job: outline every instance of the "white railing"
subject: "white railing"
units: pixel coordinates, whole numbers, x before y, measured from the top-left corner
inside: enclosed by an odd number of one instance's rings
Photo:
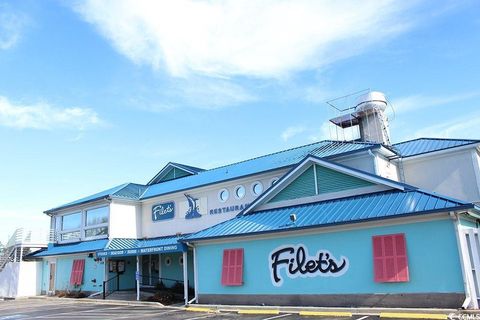
[[[5,247],[7,248],[18,245],[28,245],[32,244],[45,245],[48,243],[50,236],[49,231],[41,230],[26,230],[23,228],[18,228],[10,238]]]

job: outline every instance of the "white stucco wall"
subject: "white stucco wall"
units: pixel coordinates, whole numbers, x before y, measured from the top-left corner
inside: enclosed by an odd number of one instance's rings
[[[140,204],[124,202],[125,203],[120,202],[116,200],[113,200],[110,205],[110,213],[109,236],[111,238],[137,238],[141,237],[141,206]]]
[[[34,296],[40,294],[41,276],[42,278],[41,262],[30,261],[28,262],[11,262],[7,264],[0,274],[0,297],[9,297],[13,298],[18,297]]]
[[[241,211],[239,210],[224,212],[223,208],[235,206],[245,205],[252,202],[256,197],[252,191],[252,184],[257,181],[261,182],[265,191],[270,185],[273,179],[281,177],[289,169],[282,169],[267,173],[217,184],[212,186],[208,186],[194,189],[190,191],[184,191],[171,194],[146,200],[142,202],[142,237],[158,237],[180,233],[184,234],[198,231],[232,218]],[[175,215],[173,219],[152,222],[152,206],[160,203],[171,202],[172,200],[175,204]],[[200,200],[197,201],[202,216],[198,218],[186,219],[185,215],[188,209],[188,203],[184,193]],[[245,186],[246,191],[245,196],[241,199],[235,198],[235,188],[239,185]],[[225,188],[229,191],[229,199],[225,202],[221,202],[219,198],[219,191]],[[216,214],[210,211],[217,209]]]
[[[436,155],[432,154],[422,157],[403,160],[403,165],[406,183],[458,199],[471,202],[476,202],[480,201],[478,155],[476,151],[471,149],[449,152]]]
[[[377,174],[385,178],[396,181],[399,181],[398,169],[396,163],[385,158],[381,156],[377,156],[376,159],[377,170]]]

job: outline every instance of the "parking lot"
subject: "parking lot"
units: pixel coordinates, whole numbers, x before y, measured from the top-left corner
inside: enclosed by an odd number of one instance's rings
[[[187,311],[180,308],[172,308],[149,305],[136,306],[119,304],[103,304],[62,300],[21,299],[23,300],[0,301],[0,320],[41,319],[67,319],[71,320],[80,319],[84,320],[89,319],[147,319],[178,320],[183,319],[187,320],[206,319],[253,319],[264,320],[283,319],[287,320],[315,318],[319,319],[320,317],[301,316],[297,314],[282,313],[277,315],[250,315],[238,314],[234,312],[230,313],[211,313]],[[344,319],[361,320],[377,320],[377,317],[356,316],[351,318],[342,318]],[[333,318],[323,317],[320,319],[342,319],[338,317]]]

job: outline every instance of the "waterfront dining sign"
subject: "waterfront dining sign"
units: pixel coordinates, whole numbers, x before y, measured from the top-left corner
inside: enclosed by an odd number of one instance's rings
[[[314,256],[309,255],[307,247],[301,243],[297,245],[285,245],[278,247],[271,252],[269,256],[269,264],[272,284],[277,287],[282,286],[284,279],[284,275],[291,279],[299,277],[305,278],[310,277],[339,277],[346,273],[349,267],[349,260],[345,257],[341,255],[338,259],[329,251],[324,249],[318,250]]]
[[[158,221],[170,219],[174,218],[175,212],[175,204],[172,200],[171,202],[167,202],[153,205],[152,208],[152,221]]]

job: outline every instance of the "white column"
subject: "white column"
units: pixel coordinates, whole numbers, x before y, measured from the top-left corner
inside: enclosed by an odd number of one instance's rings
[[[187,256],[187,251],[186,251],[184,252],[183,253],[183,272],[184,290],[184,295],[185,305],[189,304],[188,303],[188,278],[187,263],[188,265]]]
[[[140,265],[139,256],[136,256],[136,281],[137,297],[137,301],[141,300],[140,299]]]

